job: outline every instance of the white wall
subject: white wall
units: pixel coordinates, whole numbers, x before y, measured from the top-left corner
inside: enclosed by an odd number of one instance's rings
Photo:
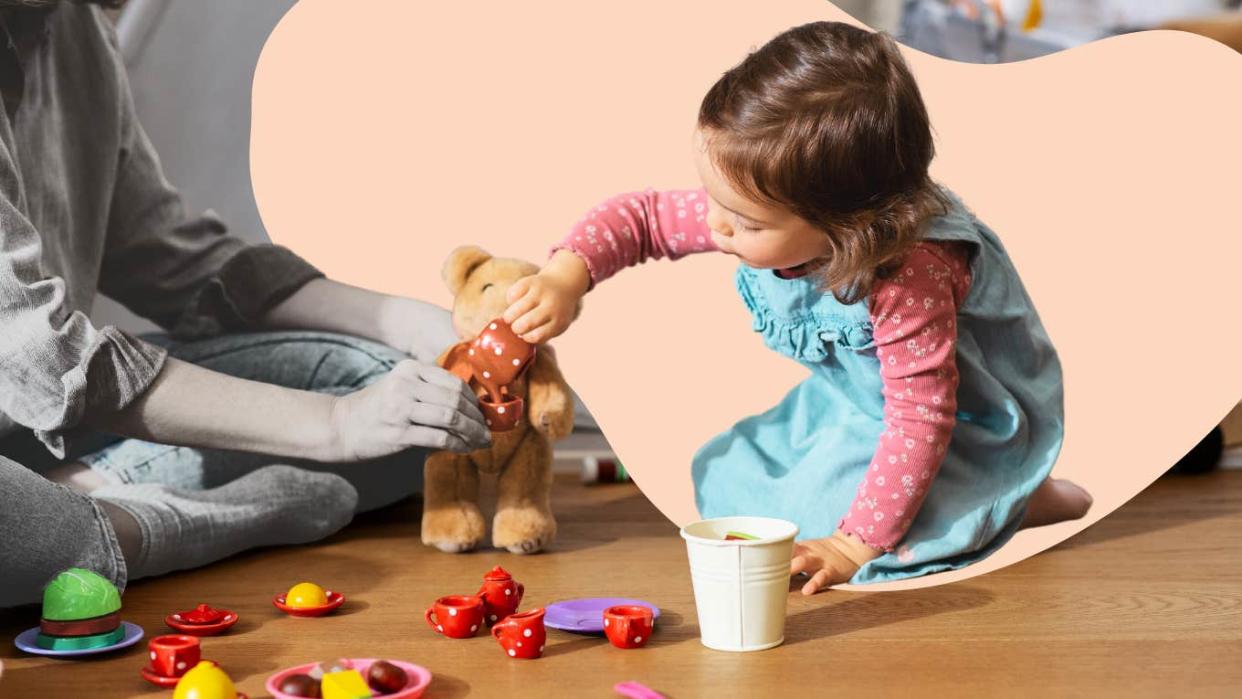
[[[902,0],[831,0],[832,3],[861,21],[876,29],[893,32],[898,28],[901,12]]]

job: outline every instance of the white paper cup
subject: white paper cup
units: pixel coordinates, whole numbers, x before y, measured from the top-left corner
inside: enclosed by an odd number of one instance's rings
[[[771,648],[783,643],[790,564],[794,540],[799,530],[795,523],[773,518],[736,516],[704,520],[684,526],[679,533],[686,541],[702,644],[712,649],[728,651],[753,651]],[[759,537],[755,540],[723,540],[729,530]]]

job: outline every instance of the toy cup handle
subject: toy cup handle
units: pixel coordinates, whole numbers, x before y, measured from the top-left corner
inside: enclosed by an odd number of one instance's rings
[[[501,640],[501,634],[508,625],[503,620],[491,627],[491,635],[497,640]]]
[[[425,618],[430,627],[438,633],[442,633],[441,632],[436,621],[433,621],[433,616],[435,613],[434,607],[429,607],[425,612]]]

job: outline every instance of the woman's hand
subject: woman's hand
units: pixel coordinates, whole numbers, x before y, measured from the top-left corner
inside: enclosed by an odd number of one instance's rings
[[[575,254],[567,250],[559,250],[539,273],[519,280],[507,291],[507,300],[510,304],[502,317],[522,339],[533,344],[544,343],[563,333],[576,317],[580,302],[590,286],[590,274],[585,262]]]
[[[331,411],[332,439],[331,460],[349,462],[381,457],[413,447],[466,452],[486,447],[490,444],[490,431],[486,428],[474,395],[462,381],[441,368],[407,360],[398,363],[388,375],[368,387],[347,395],[337,397]]]
[[[867,545],[857,538],[838,530],[831,537],[795,542],[791,564],[791,575],[802,573],[810,574],[811,578],[801,589],[802,594],[811,595],[832,585],[848,582],[863,564],[880,556],[882,552]]]

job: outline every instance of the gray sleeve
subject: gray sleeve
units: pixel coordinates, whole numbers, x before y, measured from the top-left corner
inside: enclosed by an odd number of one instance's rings
[[[323,276],[320,271],[286,248],[274,245],[250,245],[228,234],[224,225],[210,212],[196,217],[188,216],[179,193],[167,182],[153,147],[137,119],[128,82],[114,43],[113,60],[120,88],[122,131],[115,188],[113,192],[99,290],[180,337],[196,337],[252,328],[267,310],[289,297],[310,280]]]
[[[6,148],[0,149],[0,326],[5,330],[0,333],[0,413],[33,430],[56,456],[65,456],[64,431],[92,415],[118,411],[143,392],[159,372],[166,357],[164,350],[135,339],[112,327],[96,329],[85,314],[65,307],[65,280],[45,274],[42,263],[42,240],[30,220],[12,203],[20,185],[12,153]]]

